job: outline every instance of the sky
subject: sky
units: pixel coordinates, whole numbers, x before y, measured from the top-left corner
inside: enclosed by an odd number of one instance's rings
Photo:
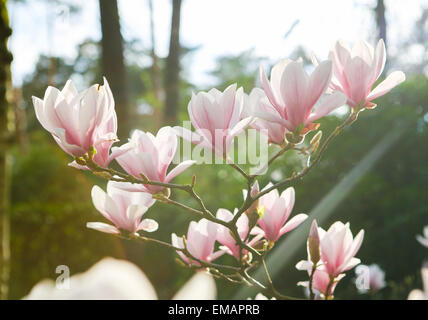
[[[189,72],[190,81],[199,86],[205,86],[213,81],[208,72],[214,69],[216,57],[229,54],[238,54],[249,49],[254,49],[254,53],[258,56],[266,57],[268,62],[272,63],[291,54],[298,45],[302,46],[313,52],[320,58],[326,58],[329,50],[337,39],[342,39],[350,44],[356,40],[363,39],[373,44],[376,38],[374,17],[371,9],[375,4],[375,0],[302,0],[298,1],[286,0],[182,0],[181,41],[184,46],[199,47],[192,57],[192,62]],[[71,58],[75,57],[77,45],[87,38],[98,40],[101,36],[98,0],[71,0],[83,8],[77,15],[69,15],[65,7],[40,0],[28,0],[22,3],[9,1],[9,12],[13,33],[8,45],[15,57],[12,64],[13,84],[19,86],[25,76],[33,71],[38,57],[41,53]],[[391,52],[397,49],[397,44],[410,35],[414,23],[420,15],[422,7],[428,7],[428,0],[386,0],[389,43]],[[148,4],[147,0],[118,0],[122,32],[125,39],[139,39],[145,49],[151,48]],[[154,5],[156,48],[158,55],[166,56],[168,52],[170,29],[171,9],[170,0],[153,0]],[[283,37],[297,19],[299,22],[288,37]],[[142,66],[148,61],[142,58],[140,62]]]

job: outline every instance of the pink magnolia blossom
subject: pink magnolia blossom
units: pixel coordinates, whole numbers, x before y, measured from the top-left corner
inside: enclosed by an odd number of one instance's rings
[[[304,70],[302,63],[293,61],[288,59],[284,59],[278,63],[272,68],[270,82],[262,68],[260,68],[260,73],[262,85],[267,96],[270,102],[277,112],[277,114],[266,112],[258,112],[257,116],[266,120],[281,124],[290,132],[294,132],[298,129],[301,130],[298,134],[304,134],[309,131],[317,128],[320,125],[312,123],[328,114],[335,109],[341,106],[346,102],[346,97],[341,93],[337,92],[320,99],[329,86],[332,73],[332,63],[329,61],[325,61],[315,68],[310,77]],[[318,106],[314,109],[315,105],[319,102]]]
[[[341,222],[336,222],[326,231],[318,227],[318,231],[320,235],[320,243],[321,259],[325,266],[326,270],[330,276],[336,277],[340,274],[352,268],[360,263],[360,259],[354,257],[358,251],[362,243],[364,235],[364,230],[361,230],[354,238],[349,227],[349,223],[344,224]]]
[[[381,74],[385,66],[386,54],[385,46],[382,38],[378,43],[375,49],[370,45],[364,41],[359,41],[350,49],[341,41],[337,41],[333,49],[330,51],[329,58],[333,63],[333,76],[330,88],[342,92],[347,96],[347,102],[351,107],[372,108],[376,106],[372,101],[377,98],[384,95],[396,86],[405,80],[405,74],[400,71],[393,72],[372,90],[374,84]],[[314,65],[318,64],[314,58]]]
[[[255,234],[262,234],[267,240],[275,242],[284,234],[292,230],[298,226],[307,218],[307,214],[299,214],[293,217],[287,222],[293,208],[295,200],[295,192],[293,187],[289,187],[279,195],[278,190],[273,190],[259,198],[258,203],[258,209],[264,211],[263,217],[258,220],[258,224],[261,228],[255,227],[252,232]],[[269,183],[264,189],[271,187],[273,183]]]
[[[116,114],[114,108],[114,100],[107,81],[104,77],[104,85],[102,86],[95,84],[81,93],[77,91],[72,81],[68,80],[64,88],[60,91],[56,88],[52,87],[48,87],[43,100],[33,96],[33,102],[37,119],[46,130],[50,132],[55,140],[62,149],[69,154],[76,157],[82,156],[88,152],[92,146],[98,150],[93,161],[105,168],[111,160],[118,155],[109,155],[109,151],[111,146],[117,139],[116,133],[117,129],[117,123]]]
[[[316,298],[325,297],[326,294],[329,296],[333,295],[335,289],[338,283],[346,274],[341,274],[333,280],[334,281],[329,288],[330,276],[326,270],[324,265],[320,265],[315,269],[314,274],[312,280],[312,289],[316,297]],[[313,263],[310,261],[301,261],[295,266],[299,270],[307,271],[309,278],[313,271]],[[297,285],[305,287],[309,290],[309,281],[302,281],[297,283]],[[329,289],[328,293],[327,292],[328,288]]]
[[[186,247],[189,253],[194,257],[202,261],[211,262],[224,253],[220,251],[214,252],[214,248],[217,232],[217,228],[216,224],[206,219],[202,219],[198,222],[192,221],[189,225],[186,240]],[[182,238],[173,233],[171,236],[172,245],[177,248],[185,248],[184,243]],[[199,265],[199,262],[190,260],[182,251],[176,251],[182,259],[188,264]]]
[[[221,157],[225,156],[228,152],[236,135],[242,132],[251,122],[253,118],[247,118],[240,120],[243,106],[243,92],[242,88],[236,90],[236,83],[227,88],[222,92],[214,88],[207,92],[200,92],[195,95],[194,92],[188,106],[188,111],[191,122],[196,131],[192,133],[190,130],[180,127],[175,127],[177,132],[181,137],[213,152]]]
[[[273,114],[274,117],[280,117],[280,115],[276,109],[272,106],[263,90],[259,88],[254,88],[249,95],[244,94],[244,106],[242,116],[243,118],[253,116],[257,116],[257,114],[266,113]],[[267,130],[267,134],[269,143],[281,145],[284,141],[286,130],[285,126],[281,124],[274,122],[268,121],[260,118],[256,118],[256,120],[252,122],[251,127],[259,131],[265,135]]]
[[[428,248],[428,226],[425,226],[423,230],[423,236],[421,235],[417,235],[416,237],[419,242],[424,246]]]
[[[130,149],[122,148],[116,148],[110,153],[111,146],[118,140],[114,140],[98,139],[94,146],[96,152],[93,158],[94,162],[104,168],[107,168],[110,162],[122,154],[128,151]],[[101,126],[99,128],[99,135],[102,136],[106,135],[110,132],[117,133],[117,120],[116,113],[113,113],[111,118]],[[76,161],[72,161],[69,165],[78,169],[85,170],[89,169],[85,166],[79,165]]]
[[[229,254],[239,258],[239,247],[236,242],[236,241],[230,233],[230,230],[224,226],[218,225],[217,237],[217,241],[223,245],[225,251]],[[248,234],[249,231],[248,218],[246,214],[242,214],[238,220],[236,224],[239,235],[242,240],[244,240]],[[221,220],[228,222],[232,220],[234,216],[229,210],[220,208],[217,212],[216,217]]]
[[[115,159],[127,173],[137,178],[141,179],[141,173],[150,180],[158,182],[168,183],[179,174],[196,162],[191,160],[184,161],[179,164],[167,174],[167,170],[176,152],[177,144],[177,137],[175,131],[170,127],[162,127],[155,136],[148,132],[146,133],[140,130],[135,130],[132,135],[130,141],[118,148],[112,148],[113,152],[121,152],[121,154]],[[146,185],[140,185],[125,183],[121,185],[125,190],[132,191],[142,191],[154,194],[162,191],[165,187],[145,184]]]
[[[354,257],[361,245],[365,233],[362,229],[354,239],[349,228],[349,223],[345,224],[341,222],[336,222],[326,231],[318,226],[314,219],[311,227],[307,243],[307,248],[308,260],[302,260],[295,266],[299,270],[303,270],[307,271],[310,277],[312,273],[314,264],[316,264],[316,269],[313,278],[313,283],[312,288],[322,294],[332,295],[337,283],[345,276],[344,272],[352,268],[361,261]],[[309,282],[299,282],[298,284],[309,288]],[[329,293],[326,292],[330,281],[333,281]]]
[[[158,226],[157,222],[151,219],[141,219],[147,210],[155,201],[149,193],[139,192],[127,192],[119,188],[120,183],[109,181],[107,185],[107,193],[97,186],[94,186],[91,193],[94,206],[104,217],[113,223],[113,225],[100,222],[91,222],[87,223],[87,227],[108,233],[120,234],[120,230],[126,230],[133,233],[142,230],[148,232],[152,232],[157,230]]]
[[[222,225],[217,224],[217,241],[223,245],[221,248],[223,250],[228,254],[233,256],[238,259],[240,256],[239,247],[235,240],[231,234],[229,229]],[[249,222],[247,214],[242,214],[238,219],[236,224],[238,233],[241,238],[244,242],[247,237],[249,230]],[[216,217],[221,220],[228,222],[232,220],[237,211],[237,208],[233,214],[228,209],[219,208],[216,214]],[[262,235],[258,234],[249,241],[245,241],[250,246],[254,244],[262,238]],[[248,252],[243,249],[242,254],[246,254]]]

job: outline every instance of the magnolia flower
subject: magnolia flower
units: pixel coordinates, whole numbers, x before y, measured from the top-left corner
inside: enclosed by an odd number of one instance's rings
[[[229,229],[222,225],[218,225],[217,232],[217,241],[225,247],[223,249],[229,254],[239,258],[239,247],[236,242]],[[241,239],[244,240],[248,234],[249,230],[248,219],[247,215],[242,214],[237,221],[236,225],[238,233]],[[229,210],[220,208],[216,213],[216,217],[221,220],[228,222],[231,221],[236,213],[232,214]]]
[[[105,258],[97,263],[84,273],[77,274],[69,278],[68,289],[58,287],[53,280],[43,280],[34,286],[28,295],[23,298],[29,300],[153,300],[157,299],[156,291],[144,273],[135,265],[127,261],[110,258]],[[197,299],[200,300],[211,300],[216,298],[216,287],[214,279],[208,273],[202,272],[197,272],[179,291],[173,298],[177,300]]]
[[[231,234],[231,230],[222,225],[218,224],[217,227],[217,241],[223,245],[221,248],[223,250],[228,254],[233,256],[239,260],[240,254],[240,249],[234,238]],[[236,223],[238,233],[242,241],[244,241],[251,246],[262,238],[261,234],[256,235],[251,241],[245,241],[248,235],[249,229],[249,222],[247,214],[242,214],[238,219]],[[237,208],[233,214],[228,209],[219,208],[216,214],[216,217],[221,220],[228,222],[232,220],[237,211]],[[241,254],[245,254],[248,252],[244,249]]]
[[[330,88],[344,93],[347,97],[347,102],[349,106],[363,108],[373,108],[377,105],[371,101],[377,98],[384,95],[396,86],[405,80],[405,74],[400,71],[393,72],[383,81],[372,90],[374,84],[381,74],[384,68],[386,59],[386,52],[383,40],[380,39],[375,49],[365,41],[359,41],[350,49],[342,41],[337,41],[333,49],[330,51],[329,58],[333,63],[333,76]],[[316,59],[313,59],[315,65],[318,65]]]
[[[354,238],[349,227],[349,223],[344,224],[341,222],[335,222],[326,232],[320,228],[317,229],[320,235],[320,243],[321,259],[325,265],[327,273],[331,276],[336,277],[340,274],[348,270],[360,263],[360,259],[354,257],[358,251],[362,243],[364,235],[364,230],[361,230]]]
[[[117,148],[110,153],[111,146],[118,140],[112,140],[100,139],[95,143],[94,147],[96,151],[93,157],[93,161],[97,164],[104,168],[108,167],[109,163],[120,155],[128,151],[130,149],[122,148]],[[110,132],[117,133],[117,120],[116,113],[113,113],[109,120],[99,127],[99,134],[101,137],[106,135]],[[81,165],[74,161],[68,164],[71,166],[81,170],[88,170],[87,166]]]
[[[179,164],[167,174],[167,170],[175,154],[177,146],[177,138],[174,130],[170,127],[163,127],[158,132],[156,136],[139,130],[134,131],[129,142],[118,148],[113,148],[113,152],[124,152],[115,159],[127,173],[137,178],[141,179],[141,173],[151,181],[167,183],[190,166],[196,162],[191,160],[184,161]],[[129,191],[142,191],[154,194],[162,191],[164,187],[146,184],[141,185],[121,184],[122,188]]]
[[[365,233],[362,229],[354,239],[349,228],[349,223],[336,222],[326,231],[319,227],[314,219],[311,227],[307,243],[307,248],[308,260],[301,261],[295,266],[299,270],[306,270],[311,277],[315,264],[315,272],[313,278],[313,284],[312,288],[325,295],[332,295],[335,287],[340,280],[345,276],[344,272],[352,268],[361,261],[354,257],[361,245]],[[298,285],[309,286],[309,282],[299,282]],[[327,291],[330,283],[330,292]]]
[[[415,289],[410,292],[408,298],[408,300],[428,300],[428,266],[424,266],[421,271],[422,277],[423,286],[424,290]]]
[[[279,196],[278,190],[275,189],[259,198],[258,203],[258,210],[262,212],[262,217],[257,221],[260,228],[256,227],[252,230],[253,234],[262,234],[267,240],[275,242],[284,234],[292,230],[298,226],[307,218],[307,214],[298,214],[287,222],[293,208],[295,200],[295,192],[293,187],[289,187]],[[273,183],[269,183],[264,189],[271,187]]]
[[[139,192],[131,192],[125,191],[119,188],[120,183],[109,181],[107,185],[107,193],[97,186],[92,187],[92,200],[95,207],[104,217],[113,223],[113,225],[100,222],[88,222],[86,227],[107,233],[120,234],[120,230],[126,230],[133,233],[142,230],[148,232],[152,232],[158,230],[158,223],[151,219],[141,219],[147,210],[155,201],[149,193]]]
[[[244,106],[242,116],[243,118],[252,116],[256,116],[261,113],[273,114],[274,117],[280,117],[280,115],[276,109],[272,106],[263,90],[259,88],[254,88],[249,95],[244,94]],[[279,145],[283,143],[285,137],[286,129],[283,125],[278,123],[265,120],[260,118],[256,118],[256,120],[252,122],[251,127],[259,131],[263,134],[267,134],[269,143],[273,143]]]
[[[72,81],[68,80],[64,88],[60,91],[56,88],[52,87],[48,87],[43,100],[33,96],[33,103],[37,119],[46,130],[50,132],[55,140],[62,149],[69,154],[75,157],[79,157],[85,155],[93,146],[98,151],[93,160],[101,166],[106,167],[111,160],[117,155],[109,155],[109,151],[112,144],[116,139],[117,123],[116,114],[114,108],[114,100],[107,81],[104,77],[104,85],[102,86],[95,84],[79,94]]]
[[[304,70],[301,62],[296,62],[288,59],[284,59],[278,63],[272,68],[270,82],[261,66],[260,71],[260,75],[262,84],[265,92],[270,102],[277,112],[277,114],[266,112],[258,112],[257,116],[266,120],[281,124],[290,132],[298,131],[297,134],[304,134],[317,128],[320,124],[314,124],[313,122],[328,114],[335,109],[345,104],[346,98],[343,94],[337,92],[320,99],[327,89],[329,85],[332,73],[331,61],[326,61],[317,66],[310,77]],[[320,101],[319,105],[313,110],[318,101]]]
[[[192,221],[189,225],[186,241],[186,247],[184,244],[183,238],[179,237],[174,233],[171,235],[172,245],[177,248],[186,248],[189,253],[194,257],[202,261],[211,262],[224,253],[220,251],[214,253],[214,246],[216,238],[217,230],[216,224],[206,219],[202,219],[198,222]],[[199,265],[199,262],[190,260],[183,252],[177,251],[182,260],[189,264]]]
[[[312,290],[315,295],[315,298],[323,298],[327,295],[332,296],[336,287],[338,283],[346,274],[341,274],[333,280],[332,284],[330,285],[331,280],[330,276],[326,270],[324,265],[320,265],[315,269],[314,274],[312,280]],[[313,263],[310,261],[300,261],[295,267],[299,270],[307,271],[309,278],[313,271]],[[303,286],[309,290],[309,281],[302,281],[297,283],[298,286]]]
[[[385,272],[376,264],[372,264],[368,266],[366,265],[360,265],[356,267],[355,272],[357,276],[368,276],[368,280],[367,282],[368,288],[364,288],[363,286],[359,286],[356,279],[357,288],[361,293],[365,293],[369,290],[373,292],[377,292],[386,286],[385,277]]]
[[[178,134],[183,138],[204,148],[211,150],[216,154],[221,157],[225,156],[228,152],[236,135],[242,132],[250,123],[252,119],[248,118],[240,120],[243,106],[243,92],[242,88],[236,90],[236,83],[227,88],[222,92],[216,89],[212,89],[208,92],[200,92],[195,95],[194,92],[188,106],[188,111],[191,121],[196,131],[196,133],[181,127],[175,127]]]
[[[428,248],[428,226],[425,226],[423,230],[423,236],[419,235],[416,236],[416,239],[424,246]]]

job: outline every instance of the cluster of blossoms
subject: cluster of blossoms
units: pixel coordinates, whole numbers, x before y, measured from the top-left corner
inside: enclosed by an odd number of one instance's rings
[[[223,254],[234,256],[241,266],[236,268],[238,278],[252,282],[246,270],[263,262],[264,256],[281,236],[297,227],[308,217],[304,214],[297,214],[290,218],[295,199],[295,191],[291,186],[280,194],[277,189],[287,182],[293,181],[298,175],[278,184],[268,183],[261,191],[255,175],[248,175],[228,157],[235,137],[249,127],[268,135],[268,141],[282,149],[273,159],[303,142],[307,133],[318,129],[320,124],[315,122],[346,103],[351,107],[350,116],[341,128],[356,120],[358,112],[375,106],[372,100],[386,93],[406,78],[402,72],[394,72],[373,89],[374,84],[382,72],[385,64],[385,47],[381,39],[375,49],[361,40],[350,50],[339,41],[330,53],[329,60],[318,63],[314,58],[315,70],[308,76],[301,61],[282,60],[273,67],[269,79],[261,67],[260,80],[263,88],[254,88],[248,96],[235,83],[222,92],[216,89],[192,95],[188,107],[189,116],[195,131],[179,127],[162,127],[157,134],[135,130],[128,142],[118,147],[111,147],[117,140],[117,121],[112,94],[105,78],[103,86],[95,84],[80,94],[69,80],[62,91],[51,87],[47,89],[43,100],[33,97],[36,117],[63,150],[74,157],[71,166],[92,172],[109,180],[106,193],[96,185],[92,190],[92,197],[95,208],[111,223],[91,222],[86,225],[99,231],[147,240],[153,239],[139,234],[138,231],[151,232],[158,230],[157,221],[142,218],[145,212],[158,200],[183,208],[200,216],[201,220],[190,222],[186,238],[172,234],[172,244],[154,240],[176,250],[185,264],[196,268],[207,267],[211,271],[216,270],[211,262]],[[244,190],[243,206],[233,212],[224,208],[218,209],[215,215],[208,210],[194,190],[195,178],[190,185],[171,184],[172,179],[194,164],[194,160],[186,160],[169,170],[177,148],[178,137],[188,140],[224,159],[247,179],[248,189]],[[308,260],[298,264],[299,269],[307,270],[311,281],[303,284],[327,298],[331,297],[335,287],[346,271],[360,262],[355,257],[363,239],[362,230],[354,239],[348,225],[337,221],[326,232],[313,223],[308,241]],[[199,203],[201,209],[195,209],[170,199],[170,188],[186,191]],[[321,138],[320,131],[311,141],[311,154],[315,153]],[[114,158],[126,173],[111,170],[108,165]],[[230,277],[217,270],[217,274],[229,279]],[[216,241],[220,245],[216,251]]]
[[[349,227],[349,223],[336,222],[326,231],[318,226],[314,219],[311,227],[307,242],[308,260],[300,261],[296,266],[297,269],[307,271],[310,277],[310,281],[306,282],[299,282],[298,284],[309,288],[312,295],[317,295],[326,298],[330,298],[333,294],[335,288],[339,280],[345,276],[344,272],[352,268],[361,262],[359,258],[354,258],[362,243],[365,231],[361,230],[354,238]]]
[[[244,214],[239,217],[236,222],[236,228],[242,242],[253,247],[263,238],[273,245],[282,235],[292,230],[302,223],[307,218],[307,214],[299,214],[288,220],[293,208],[295,199],[294,190],[291,186],[280,195],[276,189],[273,190],[259,198],[259,202],[258,210],[263,212],[261,217],[257,220],[258,226],[252,226],[248,214]],[[187,249],[191,255],[201,261],[210,262],[225,253],[235,257],[237,259],[241,259],[243,255],[248,254],[247,250],[242,250],[228,228],[223,225],[203,219],[197,223],[192,221],[189,227],[186,239]],[[219,208],[215,216],[221,221],[228,222],[232,221],[239,209],[235,209],[234,214],[227,209]],[[172,236],[172,244],[179,248],[184,248],[183,238],[179,238],[174,233]],[[186,263],[191,264],[199,265],[199,261],[192,261],[179,251],[179,254]],[[252,189],[253,196],[257,195],[258,191],[258,183],[256,182]],[[222,245],[219,251],[214,252],[214,246],[216,240]],[[273,184],[269,183],[265,189],[269,188]],[[243,190],[245,195],[247,190]],[[250,236],[253,236],[250,241]]]

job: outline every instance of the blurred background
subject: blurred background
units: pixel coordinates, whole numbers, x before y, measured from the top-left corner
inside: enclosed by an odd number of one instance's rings
[[[67,166],[71,159],[56,144],[35,118],[30,96],[43,97],[47,85],[61,88],[70,77],[81,91],[92,83],[102,83],[102,76],[106,76],[114,94],[119,121],[119,137],[125,142],[132,128],[155,132],[162,126],[176,124],[188,119],[187,105],[192,91],[206,90],[215,87],[222,89],[235,81],[248,92],[255,86],[259,86],[258,67],[261,63],[267,70],[282,57],[302,58],[308,70],[313,70],[309,59],[313,51],[319,59],[325,59],[335,40],[341,38],[349,44],[362,38],[373,45],[382,37],[387,45],[388,58],[383,77],[393,70],[404,70],[408,79],[389,94],[377,100],[378,108],[360,113],[358,121],[332,143],[315,169],[296,185],[296,204],[293,213],[306,212],[317,216],[322,227],[327,228],[334,220],[349,221],[354,234],[363,228],[367,233],[358,256],[366,264],[377,263],[386,273],[387,287],[375,294],[359,294],[353,282],[354,274],[351,270],[336,290],[336,299],[405,299],[412,288],[421,287],[420,268],[428,252],[414,239],[428,223],[428,1],[356,0],[343,1],[203,0],[1,0],[0,51],[0,132],[1,298],[20,299],[42,278],[56,278],[55,270],[58,265],[68,265],[72,275],[84,271],[105,256],[127,259],[139,265],[155,286],[160,298],[169,299],[193,273],[175,263],[176,253],[152,244],[143,245],[123,241],[85,227],[87,221],[104,221],[91,204],[90,191],[94,184],[104,187],[106,181]],[[220,206],[232,210],[241,204],[244,181],[229,167],[222,165],[197,165],[177,177],[177,182],[187,183],[194,173],[198,178],[197,189],[213,212]],[[306,274],[295,270],[295,264],[306,257],[305,239],[308,222],[301,230],[288,234],[275,246],[269,263],[280,293],[304,297],[303,290],[295,284],[308,278]],[[191,217],[180,209],[156,203],[146,215],[160,222],[156,237],[170,242],[170,233],[185,234]],[[261,185],[277,181],[304,166],[298,154],[290,154],[277,161],[259,181]],[[219,280],[219,299],[244,298],[256,294]],[[321,129],[327,135],[340,123],[346,109],[321,120]],[[171,196],[193,205],[185,194],[176,192]],[[222,257],[222,262],[230,262],[231,257]],[[6,44],[13,57],[8,54]]]

